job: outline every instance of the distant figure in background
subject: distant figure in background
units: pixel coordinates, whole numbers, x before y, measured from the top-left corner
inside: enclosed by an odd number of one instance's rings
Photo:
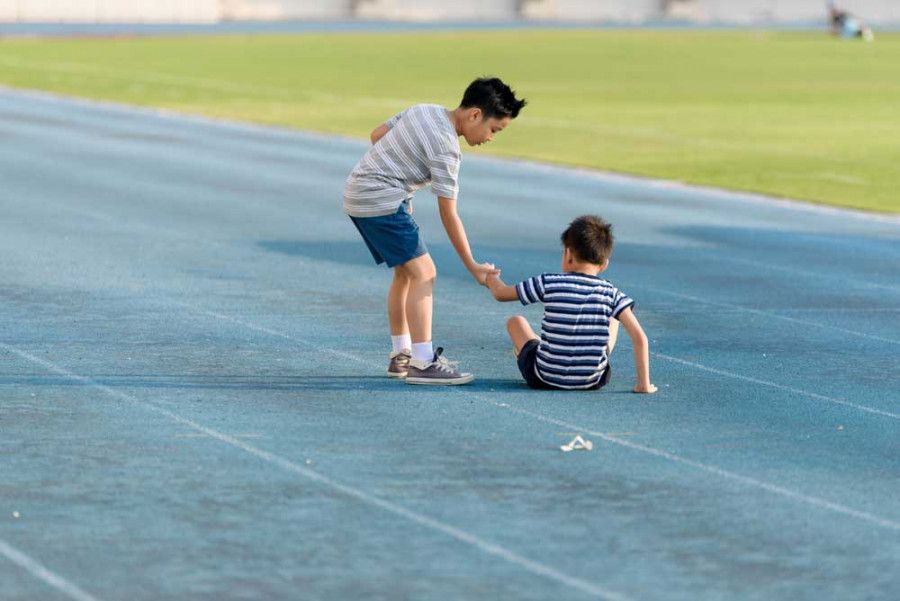
[[[828,2],[830,29],[832,35],[848,38],[861,38],[867,41],[872,41],[874,36],[870,28],[864,24],[861,20],[847,11],[837,8],[833,2]]]

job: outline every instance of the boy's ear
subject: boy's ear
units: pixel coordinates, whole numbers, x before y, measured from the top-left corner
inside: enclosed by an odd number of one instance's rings
[[[608,268],[609,264],[609,258],[606,258],[600,267],[600,272],[602,272],[606,270]]]
[[[471,107],[469,110],[469,120],[474,122],[479,120],[483,114],[483,110],[478,107]]]

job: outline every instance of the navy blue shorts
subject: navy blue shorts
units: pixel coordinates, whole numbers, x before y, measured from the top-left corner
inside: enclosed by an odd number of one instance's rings
[[[421,237],[418,226],[408,211],[408,202],[403,202],[395,214],[373,217],[350,217],[363,239],[377,264],[385,263],[392,268],[403,264],[428,252],[425,244]]]
[[[520,372],[528,386],[535,389],[566,390],[547,383],[540,379],[535,372],[535,365],[537,358],[537,352],[540,341],[539,339],[531,339],[523,346],[518,355],[517,362]],[[595,390],[601,388],[607,384],[611,376],[612,369],[609,363],[598,384],[585,390]]]

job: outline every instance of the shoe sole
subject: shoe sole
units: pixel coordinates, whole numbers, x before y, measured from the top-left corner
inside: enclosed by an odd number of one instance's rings
[[[406,372],[396,372],[386,371],[387,376],[391,378],[400,379],[404,379],[408,376]]]
[[[474,380],[474,374],[469,375],[461,378],[444,379],[436,378],[424,378],[408,377],[404,380],[407,384],[420,385],[442,385],[447,386],[468,384]]]

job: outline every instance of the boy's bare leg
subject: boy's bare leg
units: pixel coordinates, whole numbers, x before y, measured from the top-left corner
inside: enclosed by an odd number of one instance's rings
[[[620,325],[618,319],[610,318],[608,329],[609,336],[607,348],[607,355],[611,354],[616,344]]]
[[[432,293],[436,275],[436,268],[429,253],[427,253],[409,261],[401,266],[409,282],[406,297],[406,317],[411,337],[413,343],[431,342],[432,338]]]
[[[409,335],[409,328],[406,312],[406,304],[410,281],[402,265],[394,268],[394,277],[389,289],[387,301],[390,330],[392,336]]]
[[[506,323],[508,332],[514,347],[514,351],[517,357],[525,344],[532,339],[539,339],[524,316],[516,315],[508,319]]]
[[[405,378],[408,374],[408,368],[411,355],[411,344],[405,306],[410,282],[406,272],[401,265],[394,268],[394,277],[389,289],[387,302],[389,322],[390,326],[392,351],[390,355],[390,360],[387,370],[387,376],[394,378]]]
[[[470,373],[461,373],[441,355],[442,348],[432,348],[432,293],[437,271],[428,253],[404,263],[403,268],[409,280],[409,289],[407,294],[406,311],[412,343],[412,353],[406,379],[406,384],[427,385],[456,385],[470,383],[475,377]]]

